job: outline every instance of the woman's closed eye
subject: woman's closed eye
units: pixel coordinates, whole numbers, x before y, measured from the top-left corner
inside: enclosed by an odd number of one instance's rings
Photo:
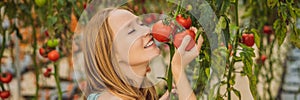
[[[136,31],[137,30],[133,29],[127,34],[130,34]]]

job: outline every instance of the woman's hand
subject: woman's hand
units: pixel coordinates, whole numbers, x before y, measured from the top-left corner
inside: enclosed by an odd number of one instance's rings
[[[185,49],[189,43],[191,39],[192,38],[188,35],[186,35],[183,40],[180,46],[175,52],[171,63],[172,63],[172,66],[180,66],[180,68],[175,67],[171,68],[175,70],[180,70],[184,69],[185,65],[186,66],[194,59],[199,55],[199,52],[201,48],[203,41],[203,37],[200,35],[198,40],[194,47],[189,51],[186,51]]]
[[[184,71],[184,68],[194,59],[198,56],[203,42],[203,39],[201,35],[200,35],[198,40],[194,47],[189,51],[186,51],[185,49],[189,43],[191,38],[188,34],[187,36],[185,36],[182,42],[180,47],[176,50],[172,60],[172,71],[174,80],[177,88],[177,92],[179,97],[179,100],[196,100],[196,97],[191,87],[186,75]]]

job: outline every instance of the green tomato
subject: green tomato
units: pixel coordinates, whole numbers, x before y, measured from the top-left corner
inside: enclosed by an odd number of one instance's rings
[[[58,39],[51,39],[53,40],[48,40],[47,42],[47,46],[53,48],[55,48],[58,44],[59,43]]]
[[[46,0],[35,0],[35,3],[40,7],[44,6],[46,2]]]

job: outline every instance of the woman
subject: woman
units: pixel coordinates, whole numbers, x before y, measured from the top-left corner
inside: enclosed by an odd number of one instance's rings
[[[156,46],[150,33],[150,28],[142,24],[138,19],[138,17],[129,11],[124,9],[107,9],[103,11],[96,13],[87,25],[86,28],[84,38],[85,39],[84,43],[87,48],[83,49],[87,76],[87,85],[86,92],[89,100],[97,99],[98,100],[117,100],[121,99],[130,100],[134,99],[141,100],[157,100],[158,98],[154,86],[150,83],[145,76],[150,70],[149,61],[160,54],[160,50]],[[191,51],[184,51],[191,38],[190,36],[186,36],[183,41],[181,46],[175,52],[172,62],[172,73],[173,73],[178,96],[180,100],[191,99],[196,99],[196,98],[187,79],[184,69],[198,54],[203,41],[202,37],[199,38],[198,43]],[[163,96],[164,97],[160,99],[167,98]]]

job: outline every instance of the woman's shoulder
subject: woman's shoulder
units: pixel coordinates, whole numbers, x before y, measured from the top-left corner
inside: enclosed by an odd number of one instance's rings
[[[90,94],[87,99],[88,100],[123,100],[118,97],[114,95],[109,92],[105,91],[97,93],[94,93]]]

